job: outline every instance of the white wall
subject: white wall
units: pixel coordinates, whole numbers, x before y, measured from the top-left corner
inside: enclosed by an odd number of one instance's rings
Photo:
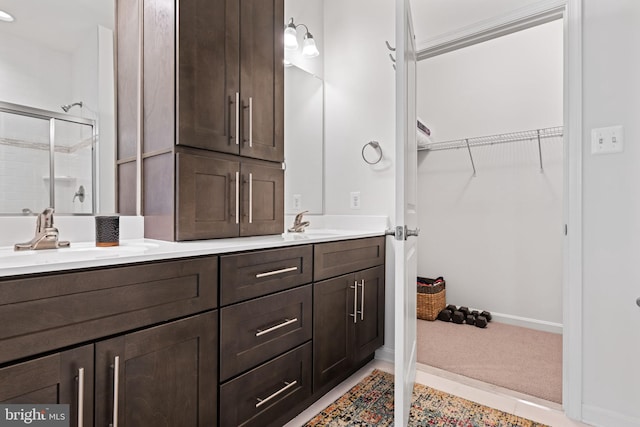
[[[419,152],[418,185],[421,235],[419,239],[419,275],[429,277],[444,276],[447,281],[447,303],[487,310],[514,318],[528,326],[558,331],[562,321],[562,256],[563,146],[560,138],[542,140],[544,173],[540,173],[537,140],[472,148],[477,174],[474,178],[467,149],[426,152]],[[563,31],[562,20],[550,23],[419,62],[418,67],[418,114],[431,129],[434,142],[528,130],[562,125]]]
[[[384,215],[389,217],[393,224],[395,199],[394,187],[395,119],[395,74],[388,56],[385,40],[395,45],[395,3],[383,0],[325,0],[324,18],[325,22],[325,212],[330,215]],[[385,357],[391,357],[394,339],[394,284],[393,251],[388,243],[387,250],[385,319]],[[370,139],[379,141],[384,153],[384,159],[376,166],[367,165],[361,157],[361,149]],[[358,190],[361,194],[361,210],[352,210],[349,206],[349,193]]]
[[[585,421],[599,426],[634,427],[640,426],[639,384],[640,380],[640,309],[634,301],[640,296],[640,197],[640,120],[640,56],[637,51],[640,38],[640,2],[633,0],[583,0],[583,63],[584,69],[583,92],[583,340],[583,414]],[[624,125],[625,147],[623,153],[596,156],[590,155],[590,132],[592,128],[611,125]]]

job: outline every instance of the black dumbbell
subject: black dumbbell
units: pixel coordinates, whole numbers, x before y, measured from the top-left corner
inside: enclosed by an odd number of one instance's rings
[[[476,317],[475,318],[475,326],[480,328],[484,328],[487,326],[488,322],[485,316],[480,315]]]
[[[446,309],[451,311],[451,313],[452,313],[458,310],[457,307],[457,306],[450,304],[446,306]]]
[[[486,311],[483,311],[479,314],[484,317],[485,317],[488,322],[490,322],[492,320],[492,316],[490,312]]]
[[[457,324],[461,324],[463,323],[465,319],[465,315],[460,311],[457,310],[453,312],[452,321]]]
[[[470,312],[469,308],[465,306],[462,306],[457,310],[463,312],[466,318],[466,316],[471,313]]]
[[[478,310],[474,310],[470,313],[475,317],[476,317],[480,314]]]
[[[439,320],[447,322],[451,321],[452,313],[451,311],[447,309],[444,309],[440,311],[437,317],[438,319]]]
[[[466,323],[470,325],[474,325],[476,321],[476,319],[472,314],[468,314],[466,317]]]

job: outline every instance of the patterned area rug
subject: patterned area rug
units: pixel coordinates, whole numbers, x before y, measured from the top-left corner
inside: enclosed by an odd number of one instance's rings
[[[428,427],[549,427],[530,420],[490,408],[428,387],[416,383],[414,390],[409,426]],[[332,426],[330,427],[365,426],[393,426],[393,375],[379,370],[374,370],[370,375],[308,422],[304,427]]]

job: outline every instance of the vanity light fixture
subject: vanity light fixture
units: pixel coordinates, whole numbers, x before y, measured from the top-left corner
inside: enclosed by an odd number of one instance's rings
[[[0,10],[0,21],[9,22],[13,22],[15,19],[12,15],[7,12],[3,10]]]
[[[312,58],[318,56],[319,52],[312,35],[305,24],[295,24],[293,18],[290,19],[284,30],[284,44],[286,49],[293,50],[298,49],[297,32],[297,27],[302,26],[305,28],[305,32],[302,45],[302,56],[306,58]]]

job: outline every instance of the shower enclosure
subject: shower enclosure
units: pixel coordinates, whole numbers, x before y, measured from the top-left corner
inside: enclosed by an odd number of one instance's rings
[[[39,213],[47,207],[53,207],[58,214],[92,215],[95,211],[96,203],[96,165],[95,152],[98,135],[95,120],[78,117],[68,114],[34,108],[0,101],[0,215],[29,215]]]

